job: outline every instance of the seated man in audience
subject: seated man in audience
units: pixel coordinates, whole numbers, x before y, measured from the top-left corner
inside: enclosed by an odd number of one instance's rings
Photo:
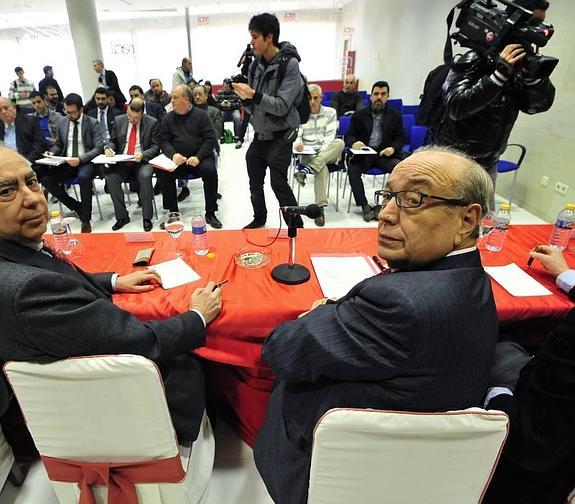
[[[157,103],[151,101],[144,101],[144,111],[143,113],[152,117],[159,121],[165,116],[166,112],[163,106]],[[130,101],[137,97],[138,99],[145,100],[143,90],[140,86],[136,85],[132,85],[129,90]]]
[[[355,90],[357,82],[355,75],[349,74],[345,76],[342,90],[334,93],[331,99],[330,106],[335,109],[338,117],[344,115],[351,114],[362,109],[364,107],[363,103],[363,99],[360,93]]]
[[[171,95],[163,90],[163,86],[160,79],[150,79],[149,83],[150,89],[145,93],[144,98],[146,102],[151,102],[160,104],[164,108],[171,103]]]
[[[47,204],[35,174],[24,158],[5,148],[0,149],[0,274],[3,280],[0,289],[1,305],[11,307],[0,312],[1,331],[0,358],[3,362],[17,360],[46,362],[76,356],[110,354],[139,354],[157,362],[163,376],[168,405],[179,442],[183,444],[196,440],[204,410],[204,379],[200,364],[190,351],[205,344],[206,327],[221,311],[221,290],[212,282],[194,291],[189,300],[189,310],[162,321],[141,321],[112,303],[113,292],[147,292],[162,280],[151,270],[139,271],[120,276],[111,273],[89,274],[59,259],[43,242],[48,220]]]
[[[81,233],[91,233],[91,224],[93,181],[95,170],[91,160],[104,152],[104,140],[97,120],[83,113],[83,102],[81,96],[72,92],[64,98],[64,106],[67,117],[61,120],[58,127],[56,142],[50,149],[47,155],[59,155],[71,158],[63,164],[43,168],[40,176],[42,184],[64,205],[79,215],[81,222]],[[70,196],[60,182],[73,177],[79,177],[81,202]]]
[[[54,145],[56,140],[57,131],[58,125],[63,116],[49,109],[43,96],[38,91],[33,91],[30,95],[30,100],[35,111],[33,115],[43,132],[44,133],[45,141],[48,145]]]
[[[105,150],[106,155],[125,154],[136,156],[133,162],[111,164],[105,177],[114,208],[116,223],[111,227],[115,232],[131,221],[125,205],[122,183],[134,178],[138,179],[139,196],[142,207],[143,227],[144,231],[150,231],[153,227],[152,221],[153,209],[152,200],[153,196],[152,182],[153,168],[147,163],[159,154],[159,134],[160,126],[157,120],[143,113],[144,103],[141,98],[135,98],[130,102],[126,115],[121,115],[115,118],[113,132],[108,146]]]
[[[362,281],[337,301],[319,300],[297,319],[282,324],[271,333],[263,344],[262,357],[275,373],[278,380],[269,401],[266,420],[255,441],[254,454],[256,465],[275,504],[306,504],[314,426],[330,408],[343,407],[435,412],[479,406],[485,393],[497,335],[497,316],[489,278],[484,271],[476,244],[480,223],[492,191],[491,180],[479,165],[462,154],[447,148],[431,147],[417,152],[402,162],[390,176],[386,190],[377,192],[380,205],[377,254],[390,266],[389,274],[380,274]]]
[[[295,172],[294,176],[300,185],[305,186],[306,174],[314,174],[315,203],[322,207],[327,206],[327,186],[329,175],[328,164],[335,163],[340,157],[344,147],[344,141],[336,138],[338,123],[335,110],[321,105],[322,95],[322,88],[316,84],[309,84],[308,88],[310,95],[310,103],[311,113],[308,122],[300,126],[294,147],[296,151],[302,151],[304,147],[312,147],[316,155],[300,155],[300,163],[305,166],[302,170]],[[315,219],[315,224],[319,226],[325,226],[325,218],[323,214]]]
[[[240,107],[241,109],[241,101],[239,97],[232,88],[230,79],[224,79],[223,84],[223,88],[217,92],[216,97],[221,113],[223,122],[229,121],[233,121],[234,131],[234,141],[238,141],[240,136],[241,118]],[[223,126],[220,132],[220,142],[224,143]]]
[[[568,502],[567,497],[575,487],[575,438],[572,433],[575,410],[575,310],[572,309],[548,336],[543,346],[532,359],[519,345],[506,341],[497,345],[495,362],[490,381],[491,385],[486,398],[486,408],[504,410],[510,417],[511,425],[508,439],[491,484],[483,502],[487,504],[563,504]],[[569,268],[560,249],[546,245],[539,245],[529,254],[555,276],[557,285],[568,294],[571,299],[575,299],[575,270]]]
[[[112,130],[115,117],[121,114],[120,111],[109,104],[109,98],[112,97],[112,90],[102,87],[96,89],[94,96],[94,100],[97,107],[88,111],[86,114],[98,120],[98,121],[105,144],[109,141]]]
[[[0,97],[0,145],[3,145],[21,154],[31,163],[41,158],[47,144],[45,140],[43,131],[38,123],[33,117],[29,116],[22,112],[17,112],[16,107],[11,100],[5,97]]]
[[[218,136],[222,129],[223,125],[222,117],[218,108],[208,105],[207,101],[208,97],[207,91],[204,85],[198,84],[194,86],[192,93],[196,107],[207,112],[213,125],[215,131]],[[220,147],[218,143],[216,148],[216,152],[220,152]]]
[[[217,146],[217,138],[211,121],[207,113],[197,107],[192,106],[193,98],[192,91],[186,85],[177,85],[172,92],[172,99],[173,111],[168,113],[162,121],[160,139],[160,145],[164,154],[179,167],[173,172],[157,170],[157,175],[164,201],[164,208],[170,211],[178,211],[175,180],[191,172],[200,175],[203,181],[205,202],[205,214],[206,222],[214,228],[218,229],[223,226],[216,216],[218,179],[214,155],[214,151]]]
[[[48,85],[45,90],[45,94],[47,105],[50,110],[59,114],[63,116],[65,115],[64,109],[63,102],[59,97],[57,90],[54,86]]]
[[[378,81],[373,85],[370,98],[371,105],[354,114],[345,137],[345,145],[354,149],[363,149],[368,146],[377,152],[373,154],[352,154],[349,161],[348,177],[356,205],[361,206],[364,221],[368,222],[377,218],[377,209],[370,206],[367,201],[361,175],[372,168],[380,168],[389,174],[401,160],[402,149],[406,139],[400,112],[386,105],[389,97],[389,84],[384,81]]]

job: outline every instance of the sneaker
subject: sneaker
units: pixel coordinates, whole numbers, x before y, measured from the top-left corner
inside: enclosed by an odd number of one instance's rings
[[[363,221],[368,222],[373,221],[375,214],[371,206],[366,204],[362,206]]]
[[[314,222],[316,226],[323,227],[325,224],[325,216],[323,215],[320,216],[314,219]]]
[[[305,186],[306,178],[306,174],[302,172],[298,171],[294,173],[294,177],[296,180],[302,187]]]

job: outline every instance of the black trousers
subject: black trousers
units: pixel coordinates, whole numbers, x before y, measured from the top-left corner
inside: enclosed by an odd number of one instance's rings
[[[400,161],[396,158],[376,155],[363,155],[358,155],[352,156],[348,164],[348,171],[349,181],[356,205],[361,206],[368,204],[365,194],[364,186],[362,180],[361,175],[370,169],[375,168],[380,168],[389,174]]]
[[[129,217],[126,207],[122,187],[122,183],[132,180],[137,180],[139,197],[142,204],[142,215],[143,219],[151,220],[153,215],[153,196],[152,181],[153,169],[148,163],[119,163],[112,166],[109,172],[105,176],[111,198],[113,203],[116,220],[124,219]]]
[[[200,176],[203,180],[205,203],[205,212],[208,214],[214,214],[217,209],[217,201],[218,179],[214,155],[213,154],[201,161],[197,167],[192,167],[185,164],[180,166],[173,172],[169,172],[162,170],[156,171],[162,194],[164,208],[171,212],[178,211],[177,192],[175,181],[178,178],[182,178],[189,173]]]
[[[63,204],[72,211],[76,211],[79,214],[81,222],[88,222],[91,220],[93,187],[93,181],[95,173],[95,169],[92,163],[81,164],[76,168],[70,167],[66,162],[64,164],[52,167],[48,166],[42,166],[42,168],[37,170],[38,176],[43,186]],[[80,188],[80,196],[81,202],[79,202],[68,194],[62,184],[64,180],[73,178],[78,176]]]
[[[275,194],[280,206],[297,206],[297,201],[287,180],[287,174],[292,154],[292,143],[284,141],[281,137],[270,140],[262,140],[254,139],[246,154],[246,160],[249,179],[250,195],[254,213],[254,219],[261,222],[265,222],[267,218],[267,211],[264,193],[264,185],[267,168],[269,167],[270,171],[271,187]],[[295,225],[301,225],[301,220],[299,216]]]

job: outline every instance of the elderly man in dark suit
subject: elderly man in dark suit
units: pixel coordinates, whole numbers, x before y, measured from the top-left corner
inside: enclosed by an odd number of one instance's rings
[[[4,97],[0,97],[0,144],[3,144],[21,154],[32,163],[43,156],[42,154],[46,148],[46,143],[43,132],[35,118],[28,116],[23,113],[18,113],[15,106],[10,99]]]
[[[97,120],[84,114],[82,98],[74,92],[65,97],[64,106],[67,117],[60,121],[57,132],[56,144],[49,149],[48,155],[61,155],[71,158],[64,164],[43,170],[40,175],[42,184],[57,198],[66,206],[79,214],[81,222],[81,233],[91,233],[91,221],[94,167],[91,161],[104,151],[104,140]],[[79,177],[81,203],[67,194],[61,183],[65,180],[74,177]]]
[[[0,303],[11,308],[0,311],[0,360],[51,361],[74,356],[125,353],[142,355],[157,362],[163,375],[168,404],[180,443],[196,440],[204,409],[204,380],[200,364],[190,351],[205,344],[206,327],[221,310],[221,291],[210,281],[205,288],[196,289],[189,299],[189,310],[162,321],[140,321],[129,313],[115,306],[112,301],[112,292],[145,292],[155,288],[150,282],[160,282],[159,277],[152,271],[140,271],[120,276],[111,273],[91,274],[60,260],[44,246],[42,239],[47,227],[48,215],[46,201],[35,174],[24,158],[6,148],[0,148],[0,277]]]
[[[348,177],[356,204],[362,208],[363,219],[367,222],[373,219],[377,219],[377,210],[369,205],[366,198],[361,175],[371,168],[381,168],[387,173],[391,172],[401,159],[402,149],[406,142],[401,113],[386,105],[389,97],[389,84],[384,81],[377,81],[372,87],[369,106],[353,114],[345,139],[346,146],[358,150],[367,146],[375,150],[377,154],[359,154],[350,156]]]
[[[108,88],[113,92],[116,102],[116,108],[121,110],[123,106],[127,101],[120,88],[117,76],[113,71],[105,69],[103,61],[99,59],[96,59],[92,61],[94,70],[98,75],[98,82],[100,86]]]
[[[115,213],[116,223],[111,227],[115,231],[125,226],[130,220],[125,204],[122,183],[132,178],[138,181],[140,200],[142,205],[143,227],[145,231],[149,231],[153,228],[152,219],[153,209],[152,200],[153,196],[152,182],[153,168],[148,164],[149,160],[157,156],[160,150],[159,143],[159,123],[153,118],[143,113],[144,103],[141,98],[133,98],[128,107],[127,114],[116,117],[112,135],[109,145],[105,150],[106,155],[126,154],[135,156],[135,161],[110,165],[106,178]]]
[[[483,269],[476,243],[481,219],[492,191],[491,180],[479,165],[464,155],[446,148],[432,148],[414,154],[399,164],[390,176],[386,190],[376,192],[380,206],[377,253],[390,267],[389,274],[380,274],[362,281],[337,301],[318,300],[301,318],[282,324],[267,337],[261,355],[276,374],[278,381],[270,398],[266,420],[256,439],[254,453],[256,465],[274,501],[278,504],[306,504],[314,426],[325,412],[336,407],[375,408],[405,411],[444,411],[481,405],[497,338],[497,316],[489,279]]]

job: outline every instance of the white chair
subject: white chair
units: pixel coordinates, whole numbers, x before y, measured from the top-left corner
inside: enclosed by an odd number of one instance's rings
[[[321,418],[315,429],[311,465],[308,504],[340,504],[356,502],[363,504],[412,504],[416,503],[475,504],[480,502],[494,471],[508,432],[508,417],[503,413],[472,408],[467,410],[436,413],[395,412],[364,409],[332,409]]]
[[[0,431],[0,490],[2,489],[11,471],[15,461],[10,445],[7,442],[1,430]]]
[[[214,455],[214,440],[209,421],[205,413],[198,439],[186,450],[178,446],[168,410],[160,373],[154,363],[141,356],[118,355],[73,358],[46,364],[22,362],[8,362],[5,366],[5,373],[16,395],[37,448],[40,453],[57,496],[61,504],[77,503],[80,496],[79,480],[84,479],[91,489],[98,504],[107,502],[108,488],[121,481],[123,476],[134,483],[138,503],[171,504],[188,504],[206,502]],[[128,466],[110,470],[110,484],[92,484],[95,471],[106,471],[109,464]],[[121,504],[130,503],[123,495],[109,502]]]

